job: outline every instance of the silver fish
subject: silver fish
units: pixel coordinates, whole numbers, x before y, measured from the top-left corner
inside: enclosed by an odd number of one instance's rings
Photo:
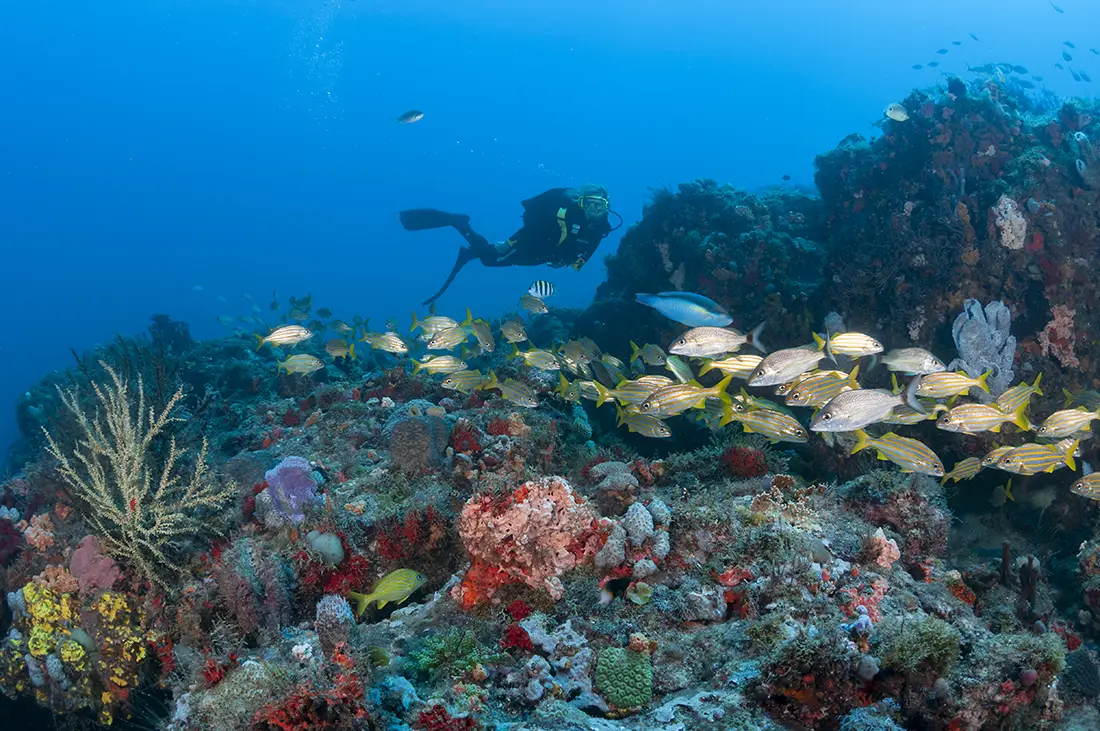
[[[807,348],[791,348],[778,350],[766,356],[750,375],[748,382],[750,386],[771,386],[789,382],[817,366],[827,356],[824,352],[811,347]]]
[[[708,357],[737,351],[744,345],[750,343],[759,350],[764,351],[759,338],[765,323],[761,323],[748,336],[733,329],[705,326],[693,328],[675,340],[669,348],[669,352],[678,355],[694,357]]]

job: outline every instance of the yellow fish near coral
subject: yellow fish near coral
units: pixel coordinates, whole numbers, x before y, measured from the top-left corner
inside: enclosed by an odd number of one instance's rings
[[[399,604],[405,601],[409,596],[426,583],[426,577],[422,574],[410,569],[398,569],[388,574],[378,581],[369,595],[350,591],[347,597],[355,602],[355,611],[357,618],[364,613],[371,602],[377,602],[377,607],[381,609],[391,602]]]

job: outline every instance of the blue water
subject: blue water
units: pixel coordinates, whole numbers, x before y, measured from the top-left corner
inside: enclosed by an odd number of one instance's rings
[[[1060,0],[1061,15],[1044,0],[886,2],[799,0],[718,1],[358,0],[243,2],[125,0],[109,2],[7,2],[0,25],[0,278],[7,318],[0,344],[0,450],[17,436],[12,411],[18,396],[47,370],[71,366],[70,346],[80,351],[120,334],[140,333],[154,311],[187,321],[198,338],[224,334],[216,316],[250,314],[253,302],[267,312],[273,289],[281,298],[313,292],[315,307],[328,306],[340,317],[369,316],[378,327],[392,315],[403,321],[446,277],[460,239],[451,231],[405,233],[396,222],[399,208],[430,206],[465,212],[488,239],[504,239],[519,226],[520,200],[550,187],[593,181],[603,183],[628,224],[637,220],[651,189],[707,176],[750,189],[783,182],[812,184],[812,159],[851,132],[870,134],[885,105],[967,66],[993,61],[1024,64],[1059,95],[1093,91],[1053,68],[1065,40],[1076,42],[1073,65],[1100,81],[1100,59],[1087,50],[1100,45],[1100,2]],[[554,305],[584,306],[603,277],[602,255],[614,251],[621,230],[612,235],[585,271],[468,267],[440,303],[442,312],[497,316],[510,308],[532,279],[551,278],[560,289]],[[426,111],[418,124],[397,125],[393,118],[412,107]],[[910,70],[931,59],[942,62],[939,69]]]

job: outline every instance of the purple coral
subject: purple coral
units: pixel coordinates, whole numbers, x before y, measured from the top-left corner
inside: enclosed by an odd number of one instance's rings
[[[304,518],[304,512],[314,500],[317,484],[312,475],[312,468],[308,460],[300,457],[291,456],[285,458],[274,468],[265,472],[265,478],[268,485],[268,492],[274,505],[282,517],[292,524],[300,523]]]

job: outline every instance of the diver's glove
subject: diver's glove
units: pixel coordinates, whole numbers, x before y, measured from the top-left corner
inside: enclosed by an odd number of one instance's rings
[[[578,258],[572,263],[571,268],[579,272],[586,262],[583,258]]]

